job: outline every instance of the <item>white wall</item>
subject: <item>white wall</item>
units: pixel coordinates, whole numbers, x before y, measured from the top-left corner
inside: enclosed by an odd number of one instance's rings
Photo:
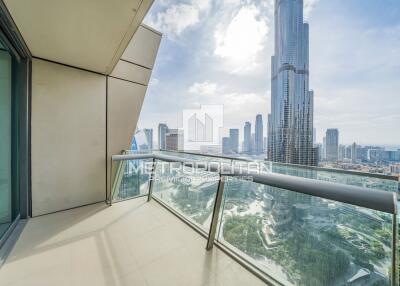
[[[32,200],[33,216],[44,214],[106,200],[106,190],[111,183],[109,170],[111,155],[118,154],[125,149],[129,149],[132,137],[135,131],[141,108],[161,38],[159,33],[141,26],[133,37],[125,53],[126,59],[120,60],[109,77],[71,67],[36,59],[33,61],[32,82],[32,141],[31,145],[32,175]]]
[[[32,114],[31,129],[32,133],[31,144],[32,176],[32,202],[33,216],[39,215],[105,200],[106,186],[105,180],[106,168],[105,162],[106,140],[106,77],[98,74],[40,60],[33,60],[32,75]]]
[[[132,137],[135,131],[147,86],[137,84],[123,80],[112,78],[108,78],[108,99],[107,140],[107,149],[108,157],[107,166],[108,168],[107,175],[110,179],[110,166],[111,156],[114,154],[120,154],[122,150],[129,150]],[[110,189],[110,183],[106,188]]]
[[[122,55],[121,59],[152,69],[154,65],[161,39],[162,34],[147,26],[142,24],[137,30],[129,44]]]
[[[107,174],[109,181],[107,188],[110,189],[110,183],[113,179],[112,177],[110,181],[110,161],[112,154],[120,154],[122,150],[129,150],[133,134],[134,135],[141,108],[159,47],[161,39],[160,33],[142,24],[138,29],[117,65],[111,74],[108,81],[108,117],[107,122],[108,126],[107,151],[108,153]]]

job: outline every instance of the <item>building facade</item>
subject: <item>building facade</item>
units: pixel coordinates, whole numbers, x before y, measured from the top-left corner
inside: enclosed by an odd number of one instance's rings
[[[166,124],[162,123],[161,122],[158,126],[158,139],[159,149],[166,149],[166,134],[168,131],[168,126]]]
[[[255,127],[255,152],[256,154],[260,154],[263,153],[263,125],[262,116],[261,114],[257,114],[256,116]]]
[[[182,130],[176,129],[168,129],[168,130],[165,135],[165,148],[166,150],[179,151],[183,149],[183,134]]]
[[[223,137],[222,140],[222,153],[225,154],[229,154],[231,153],[230,138],[228,137]]]
[[[329,162],[337,162],[339,157],[338,158],[339,144],[339,133],[338,129],[327,129],[326,134],[326,160]]]
[[[147,146],[148,150],[152,150],[153,148],[153,129],[145,129],[143,130],[146,138],[147,144]]]
[[[282,0],[275,2],[275,52],[271,59],[271,128],[269,136],[271,136],[271,160],[279,162],[308,165],[312,165],[313,131],[313,91],[309,89],[309,29],[308,24],[303,22],[303,0]]]
[[[231,152],[236,153],[240,152],[239,151],[239,129],[230,129],[229,132],[229,139]]]
[[[244,129],[244,135],[243,148],[243,152],[246,153],[250,153],[251,149],[251,123],[249,122],[245,122]]]
[[[351,146],[351,157],[352,163],[356,163],[357,161],[357,144],[354,142]]]

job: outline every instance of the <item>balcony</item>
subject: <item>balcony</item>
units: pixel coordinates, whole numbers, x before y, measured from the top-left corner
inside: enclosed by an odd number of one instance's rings
[[[100,203],[33,218],[19,228],[21,233],[0,272],[1,285],[56,285],[96,285],[396,285],[397,274],[391,270],[397,265],[397,197],[394,190],[399,183],[388,177],[310,168],[266,162],[251,163],[253,170],[243,168],[250,162],[244,160],[171,152],[158,151],[144,154],[128,152],[113,156],[111,170],[113,177],[107,203]],[[254,165],[262,169],[255,172]]]

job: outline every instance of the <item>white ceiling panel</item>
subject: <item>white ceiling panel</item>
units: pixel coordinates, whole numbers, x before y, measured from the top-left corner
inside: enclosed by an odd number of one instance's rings
[[[152,0],[33,0],[4,0],[16,24],[33,56],[106,74],[111,73],[151,5]]]

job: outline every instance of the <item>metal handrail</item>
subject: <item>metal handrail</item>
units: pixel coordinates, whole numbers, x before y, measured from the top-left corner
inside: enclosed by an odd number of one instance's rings
[[[309,195],[362,207],[392,214],[396,214],[397,194],[390,192],[336,183],[322,181],[292,176],[273,173],[269,173],[264,171],[250,171],[244,170],[239,167],[235,167],[223,176],[242,177],[246,177],[250,176],[254,182],[295,192]],[[218,172],[220,168],[224,168],[227,164],[221,163],[222,167],[215,164],[209,164],[203,161],[190,159],[174,156],[158,154],[126,154],[122,155],[112,155],[112,161],[136,160],[143,159],[153,159],[168,162],[179,162],[186,166],[190,167],[206,169],[211,172]]]

